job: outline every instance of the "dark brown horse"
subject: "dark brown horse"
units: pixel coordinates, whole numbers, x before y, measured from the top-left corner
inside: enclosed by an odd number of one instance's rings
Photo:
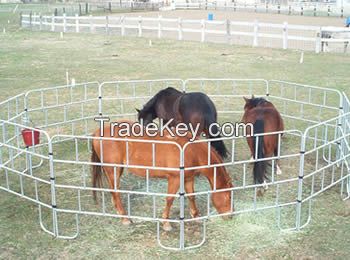
[[[180,149],[174,144],[165,143],[159,144],[155,144],[155,149],[151,142],[135,142],[139,140],[162,141],[175,142],[182,148],[189,140],[191,136],[179,137],[173,137],[169,135],[162,136],[158,133],[155,137],[142,136],[144,137],[130,136],[127,139],[136,141],[129,141],[127,146],[126,141],[119,139],[124,138],[117,134],[123,127],[119,125],[114,128],[114,136],[111,135],[111,130],[109,126],[104,127],[104,137],[111,137],[120,138],[117,140],[94,139],[92,143],[92,153],[91,162],[100,163],[103,157],[103,163],[124,165],[152,167],[153,161],[155,167],[179,168],[180,164]],[[216,182],[214,179],[214,168],[205,168],[194,170],[185,170],[185,181],[184,186],[186,193],[194,193],[194,180],[196,175],[204,175],[208,180],[213,190],[214,187],[218,190],[232,187],[232,183],[229,175],[224,167],[217,167],[216,178]],[[208,164],[208,147],[206,143],[202,142],[200,143],[192,143],[186,147],[184,157],[185,159],[184,166],[187,167],[199,166]],[[110,166],[101,166],[94,164],[92,168],[92,179],[93,187],[101,187],[102,183],[102,171],[106,175],[110,188],[113,189],[115,182],[118,190],[120,186],[120,180],[124,167],[118,167],[116,170],[116,181],[114,178],[114,167]],[[149,169],[149,178],[164,178],[168,180],[168,194],[176,194],[180,185],[180,175],[178,170],[167,170]],[[213,192],[211,198],[214,206],[219,213],[227,213],[231,212],[231,191]],[[120,215],[127,215],[122,203],[119,192],[111,192],[114,205]],[[170,196],[166,198],[166,206],[163,212],[162,219],[168,219],[170,214],[170,209],[173,203],[174,197]],[[194,196],[188,196],[191,216],[196,217],[200,216],[196,205]],[[213,148],[210,151],[211,164],[218,164],[223,162],[221,158]],[[128,172],[142,177],[146,177],[146,169],[128,167]],[[163,227],[166,230],[171,230],[171,226],[169,222],[164,222]],[[126,217],[122,219],[122,224],[130,224],[130,220]],[[99,138],[100,132],[100,128],[92,135]],[[123,120],[128,126],[134,122]],[[96,191],[94,191],[94,197],[96,200]],[[153,157],[153,148],[155,156]]]
[[[242,121],[245,123],[249,123],[253,124],[254,133],[250,133],[250,128],[247,128],[247,135],[253,135],[246,138],[252,155],[252,160],[256,160],[270,157],[278,155],[278,146],[279,134],[273,134],[256,137],[256,135],[259,134],[283,131],[284,129],[284,125],[283,120],[280,114],[272,103],[263,98],[255,98],[252,95],[252,99],[244,98],[245,102],[244,110],[245,110]],[[266,169],[267,161],[255,161],[253,170],[254,182],[258,184],[264,183],[266,176]],[[277,162],[276,164],[277,170],[277,174],[281,174],[282,172]],[[257,147],[256,149],[256,138],[258,138]],[[254,158],[256,154],[258,158]]]
[[[209,138],[219,138],[221,135],[212,135],[209,130],[211,125],[211,132],[215,134],[220,132],[217,126],[212,123],[217,123],[217,113],[215,105],[206,94],[200,92],[184,93],[177,90],[171,87],[169,87],[160,91],[151,99],[145,104],[141,110],[137,109],[138,115],[138,120],[146,125],[152,122],[156,118],[163,119],[164,124],[165,123],[172,119],[173,120],[170,126],[175,126],[179,123],[191,124],[194,128],[199,125],[198,135],[204,132]],[[222,140],[217,141],[212,141],[212,145],[223,158],[227,157],[227,150]]]

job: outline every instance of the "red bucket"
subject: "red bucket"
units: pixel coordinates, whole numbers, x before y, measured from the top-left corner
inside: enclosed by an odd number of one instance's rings
[[[40,131],[29,129],[24,129],[20,132],[22,132],[22,135],[25,145],[28,146],[38,145],[40,142]]]

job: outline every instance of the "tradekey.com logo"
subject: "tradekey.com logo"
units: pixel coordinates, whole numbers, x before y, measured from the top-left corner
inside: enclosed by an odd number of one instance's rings
[[[114,136],[116,130],[119,137],[129,137],[133,136],[138,137],[146,136],[150,137],[154,137],[158,135],[163,136],[170,136],[174,137],[178,136],[183,137],[190,133],[192,137],[190,141],[194,141],[196,137],[200,135],[200,131],[201,127],[200,123],[192,124],[179,123],[174,126],[173,127],[174,119],[164,122],[164,120],[160,119],[158,124],[153,122],[146,125],[143,124],[143,121],[130,123],[126,122],[111,122],[110,117],[95,117],[94,120],[99,123],[100,131],[100,136],[104,138],[105,123],[110,123],[110,132],[111,136]],[[254,133],[254,127],[252,123],[239,123],[225,122],[224,124],[214,123],[210,124],[206,130],[211,138],[222,137],[237,137],[241,136],[246,137],[251,133]]]

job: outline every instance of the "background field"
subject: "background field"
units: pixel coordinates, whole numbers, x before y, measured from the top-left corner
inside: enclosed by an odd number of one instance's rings
[[[149,40],[140,38],[123,38],[112,36],[84,34],[65,34],[62,40],[58,33],[46,33],[32,32],[18,28],[17,18],[4,14],[0,14],[0,27],[6,27],[6,33],[0,35],[0,79],[1,100],[29,89],[65,84],[65,74],[67,70],[78,81],[171,78],[207,77],[220,78],[254,78],[277,79],[340,89],[350,95],[349,85],[350,79],[350,56],[325,54],[305,53],[303,64],[299,64],[300,52],[210,44],[204,44],[163,40],[153,40],[153,46],[149,47]],[[37,210],[35,206],[9,194],[0,191],[0,258],[92,258],[155,258],[160,257],[182,259],[190,257],[197,258],[264,258],[311,258],[324,259],[335,258],[344,259],[350,257],[350,206],[349,201],[344,202],[340,199],[338,186],[318,198],[314,206],[312,222],[307,228],[298,233],[280,232],[275,225],[273,212],[237,216],[232,221],[213,220],[208,226],[208,241],[201,249],[177,253],[162,250],[157,245],[155,239],[155,225],[146,222],[136,224],[128,228],[122,227],[117,219],[82,217],[81,236],[75,241],[56,240],[41,231],[37,221]]]

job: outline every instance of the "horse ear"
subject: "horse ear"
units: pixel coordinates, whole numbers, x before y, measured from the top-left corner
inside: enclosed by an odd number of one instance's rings
[[[247,104],[249,101],[249,99],[247,97],[243,97],[243,98]]]
[[[254,99],[255,98],[253,93],[252,95],[252,99]]]
[[[135,108],[135,109],[139,114],[141,111],[139,109]]]

